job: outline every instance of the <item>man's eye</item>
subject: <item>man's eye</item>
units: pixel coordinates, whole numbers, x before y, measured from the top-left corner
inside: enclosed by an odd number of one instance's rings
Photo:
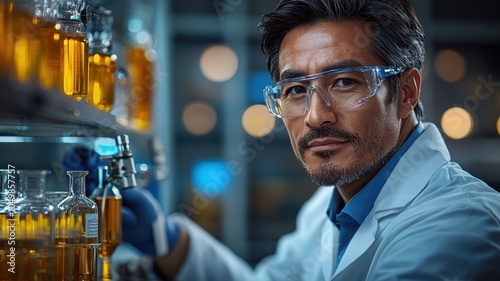
[[[287,87],[283,93],[283,97],[294,96],[305,95],[307,91],[307,88],[303,86],[297,85],[293,86]]]
[[[346,87],[353,86],[356,82],[356,80],[349,78],[343,78],[336,80],[334,84],[332,85],[335,87]]]

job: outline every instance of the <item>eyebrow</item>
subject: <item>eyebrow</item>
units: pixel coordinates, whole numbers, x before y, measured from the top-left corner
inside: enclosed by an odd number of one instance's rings
[[[348,59],[328,65],[322,68],[319,72],[322,72],[334,69],[344,68],[357,67],[364,66],[360,62],[352,59]],[[280,81],[287,79],[295,78],[307,75],[310,75],[314,73],[308,73],[291,69],[283,71],[284,72],[280,74]]]

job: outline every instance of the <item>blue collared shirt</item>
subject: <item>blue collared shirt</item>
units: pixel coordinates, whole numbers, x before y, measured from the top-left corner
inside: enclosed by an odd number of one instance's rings
[[[337,257],[337,265],[338,265],[350,241],[366,217],[373,207],[375,201],[382,187],[403,155],[425,129],[423,125],[420,121],[413,132],[400,148],[371,180],[345,205],[337,189],[334,189],[331,201],[327,213],[330,219],[340,230],[339,237],[339,249]]]

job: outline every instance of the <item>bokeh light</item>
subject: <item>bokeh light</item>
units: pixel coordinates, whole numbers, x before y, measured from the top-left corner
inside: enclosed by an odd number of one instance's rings
[[[231,48],[221,45],[217,45],[208,48],[203,52],[200,61],[200,67],[203,74],[206,78],[212,81],[219,82],[226,81],[233,77],[237,70],[238,66],[238,59],[235,53]]]
[[[248,134],[255,137],[262,137],[267,135],[272,132],[276,122],[276,118],[269,114],[267,108],[263,105],[259,104],[257,105],[253,105],[246,109],[242,117],[242,124],[245,131]]]
[[[462,108],[458,107],[454,107],[445,111],[441,119],[441,126],[444,133],[449,137],[453,139],[462,139],[470,135],[474,127],[474,121],[472,116],[469,112]]]
[[[206,196],[210,198],[215,198],[221,193],[228,189],[231,183],[233,177],[228,165],[225,161],[218,159],[204,159],[198,161],[193,164],[191,172],[191,180],[193,187]]]
[[[443,80],[450,83],[454,83],[457,82],[463,78],[466,72],[466,62],[462,55],[455,51],[451,50],[443,50],[436,55],[435,64],[435,69],[438,76]]]
[[[500,117],[498,117],[496,124],[497,131],[500,136]]]
[[[187,131],[194,135],[204,135],[208,133],[213,130],[216,124],[217,120],[217,114],[214,108],[206,103],[197,102],[189,105],[184,109],[183,114],[183,123]]]

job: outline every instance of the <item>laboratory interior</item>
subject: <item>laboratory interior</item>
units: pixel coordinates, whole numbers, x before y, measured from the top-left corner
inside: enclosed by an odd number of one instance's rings
[[[279,0],[44,0],[0,0],[0,169],[2,173],[2,217],[7,209],[22,223],[33,223],[32,232],[37,233],[36,222],[21,221],[30,209],[16,206],[31,203],[13,201],[8,195],[12,187],[43,190],[45,195],[63,193],[53,214],[51,231],[57,248],[56,259],[66,249],[61,240],[70,237],[76,222],[68,219],[78,206],[96,203],[100,213],[85,210],[90,233],[96,234],[86,242],[90,263],[100,260],[94,270],[105,272],[126,243],[118,241],[104,254],[104,240],[97,239],[104,207],[113,208],[112,196],[130,188],[148,189],[159,202],[165,216],[178,211],[189,217],[252,265],[274,252],[279,238],[294,229],[298,210],[317,188],[310,180],[294,155],[282,120],[268,114],[262,92],[265,86],[272,84],[260,45],[260,35],[257,27],[263,14],[274,9]],[[426,55],[421,95],[427,121],[435,123],[443,135],[455,163],[500,191],[500,18],[493,0],[412,0],[413,4],[426,33]],[[54,264],[63,267],[57,274],[78,269],[76,264]],[[2,261],[2,273],[9,268]],[[87,185],[95,185],[90,195]]]

